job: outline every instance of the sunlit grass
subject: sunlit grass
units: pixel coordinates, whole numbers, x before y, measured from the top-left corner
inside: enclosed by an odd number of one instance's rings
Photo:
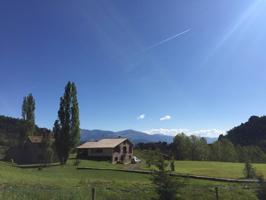
[[[132,200],[137,198],[140,200],[147,200],[152,198],[155,194],[150,175],[115,171],[103,170],[77,170],[73,164],[75,160],[70,160],[66,166],[56,166],[45,168],[38,170],[38,168],[24,169],[18,168],[4,162],[0,162],[0,199],[5,199],[9,200],[18,199],[68,199],[89,199],[91,188],[96,186],[97,194],[97,199],[103,200],[122,199]],[[239,184],[218,182],[201,180],[185,179],[179,179],[184,185],[178,192],[185,199],[207,199],[214,199],[214,187],[219,186],[221,199],[256,199],[253,190],[243,189],[243,185]],[[218,171],[225,167],[228,171],[231,165],[232,171],[229,173],[234,174],[237,170],[240,174],[242,164],[232,163],[204,162],[188,161],[176,161],[176,168],[177,172],[184,173],[196,174],[200,175],[205,173],[209,176],[216,174],[215,170]],[[80,165],[96,168],[117,169],[129,168],[133,165],[113,165],[108,162],[87,161],[82,160]],[[232,168],[236,164],[237,168]],[[210,168],[214,171],[209,171]]]
[[[175,164],[175,171],[178,173],[184,174],[199,175],[212,177],[227,178],[244,178],[243,171],[244,167],[244,163],[238,163],[222,162],[202,161],[176,161]],[[257,172],[257,173],[262,174],[266,177],[266,164],[253,164]]]

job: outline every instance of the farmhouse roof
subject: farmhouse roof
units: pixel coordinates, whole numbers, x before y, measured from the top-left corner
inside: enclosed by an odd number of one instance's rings
[[[102,148],[114,148],[118,145],[127,140],[127,138],[118,138],[116,139],[102,139],[98,141],[90,142],[90,141],[83,144],[76,148],[81,149],[85,149]]]
[[[42,136],[28,136],[28,140],[29,139],[31,143],[41,143],[43,138]]]

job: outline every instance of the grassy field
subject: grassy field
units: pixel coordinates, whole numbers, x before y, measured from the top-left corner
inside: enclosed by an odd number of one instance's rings
[[[149,199],[152,195],[153,191],[151,190],[151,186],[149,178],[147,175],[134,174],[122,172],[115,172],[91,170],[87,171],[83,170],[77,170],[75,166],[73,166],[73,161],[71,161],[65,166],[57,166],[45,168],[41,170],[37,168],[27,169],[22,169],[15,167],[3,162],[0,162],[0,198],[3,199],[89,199],[91,187],[96,187],[98,199],[121,199],[123,194],[132,193],[132,198],[127,199],[133,199],[133,192],[137,193],[145,187],[147,195],[144,193],[142,199]]]
[[[194,175],[198,175],[211,177],[224,178],[231,178],[240,179],[244,178],[243,171],[244,167],[244,163],[221,162],[210,161],[175,161],[175,169],[176,173]],[[264,175],[265,178],[266,176],[266,164],[256,163],[252,163],[253,167],[255,168],[257,173],[260,174]],[[143,152],[136,150],[134,152],[138,157],[143,158]],[[137,168],[144,169],[148,169],[144,161],[142,164],[137,167]]]
[[[130,200],[136,199],[141,200],[148,200],[155,196],[154,188],[152,184],[150,175],[146,175],[126,172],[90,170],[77,170],[73,164],[74,160],[70,160],[66,166],[56,166],[45,168],[39,171],[37,168],[25,169],[18,168],[4,162],[0,162],[0,199],[15,200],[20,199],[24,200],[29,199],[39,199],[43,200],[48,199],[74,199],[90,199],[90,195],[91,187],[96,187],[97,193],[97,200],[110,200],[114,199],[119,200],[125,199]],[[214,188],[218,185],[219,191],[220,199],[256,199],[253,189],[245,189],[246,185],[199,180],[187,179],[177,179],[177,181],[182,183],[182,187],[178,190],[183,200],[193,199],[202,200],[214,199],[215,195]],[[207,172],[211,163],[186,161],[178,161],[176,164],[177,172],[196,174],[206,173],[210,176],[215,174],[213,170],[209,175]],[[132,168],[133,165],[113,165],[107,162],[85,161],[81,161],[80,165],[83,166],[99,168]],[[229,163],[217,163],[214,165],[216,170],[220,170]],[[241,171],[240,166],[238,171]],[[235,173],[232,170],[231,174]],[[252,184],[247,187],[252,187]],[[142,165],[137,167],[144,167]],[[201,165],[205,167],[200,168]]]
[[[243,171],[244,167],[244,163],[217,162],[209,161],[175,161],[175,172],[179,174],[199,175],[204,176],[220,178],[229,178],[242,179],[244,178]],[[153,167],[149,168],[144,164],[146,163],[131,165],[112,165],[111,163],[105,162],[89,161],[85,160],[80,163],[80,167],[86,167],[106,169],[125,169],[132,170],[136,169],[137,170],[141,169],[148,170],[155,168]],[[258,174],[262,174],[266,178],[266,164],[258,164],[254,163],[253,166]]]
[[[200,175],[213,177],[226,178],[243,178],[243,174],[244,164],[242,163],[217,162],[205,161],[177,161],[175,162],[176,172],[178,173],[185,174]],[[266,164],[253,164],[254,168],[256,169],[257,173],[262,174],[266,177]]]

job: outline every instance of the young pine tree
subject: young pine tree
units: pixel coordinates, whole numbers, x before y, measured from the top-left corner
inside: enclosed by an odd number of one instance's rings
[[[175,162],[173,157],[170,162],[170,168],[173,173],[175,170]]]
[[[245,164],[243,172],[245,177],[245,178],[249,179],[256,178],[256,171],[252,165],[249,161],[246,161]]]
[[[154,171],[152,178],[152,182],[153,182],[155,186],[155,190],[157,194],[157,200],[178,200],[179,198],[177,194],[177,191],[180,186],[179,184],[173,176],[170,176],[170,175],[169,171],[166,170],[167,166],[167,165],[164,160],[163,157],[160,157],[156,165],[158,169],[157,171]]]

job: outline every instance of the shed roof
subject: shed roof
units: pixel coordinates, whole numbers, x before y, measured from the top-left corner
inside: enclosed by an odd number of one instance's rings
[[[28,140],[29,139],[31,143],[41,143],[43,138],[43,136],[28,136]]]
[[[90,142],[90,141],[83,144],[76,148],[81,149],[85,149],[102,148],[114,148],[123,142],[129,139],[125,138],[117,138],[115,139],[102,139],[98,141]]]

